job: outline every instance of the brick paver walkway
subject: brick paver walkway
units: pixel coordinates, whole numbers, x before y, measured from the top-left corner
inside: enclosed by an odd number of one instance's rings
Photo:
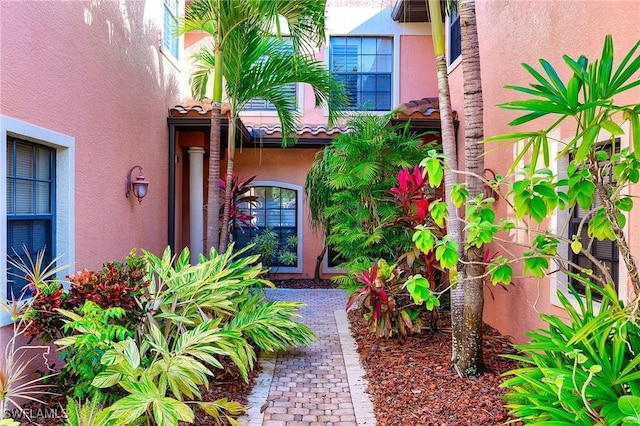
[[[320,339],[309,346],[279,353],[275,356],[262,360],[263,372],[250,399],[250,405],[261,404],[259,411],[255,406],[250,412],[250,418],[247,424],[251,426],[328,426],[376,425],[371,402],[363,391],[365,383],[353,341],[349,333],[344,312],[346,295],[343,290],[305,290],[279,289],[268,292],[268,299],[299,301],[308,305],[299,311],[302,316],[299,320],[313,329]]]

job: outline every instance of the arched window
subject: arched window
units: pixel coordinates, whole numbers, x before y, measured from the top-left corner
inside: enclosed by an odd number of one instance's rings
[[[302,234],[301,230],[302,204],[302,187],[281,182],[261,181],[254,181],[249,194],[257,197],[257,201],[249,203],[243,203],[238,206],[241,211],[252,216],[252,227],[235,227],[233,234],[237,248],[242,248],[251,243],[256,237],[268,232],[274,233],[277,244],[274,248],[271,263],[272,272],[302,272]]]

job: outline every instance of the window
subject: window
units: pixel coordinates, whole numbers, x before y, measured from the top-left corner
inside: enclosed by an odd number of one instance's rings
[[[448,32],[448,65],[451,66],[461,55],[461,34],[460,17],[458,13],[450,14]]]
[[[302,188],[296,185],[273,182],[254,182],[255,186],[251,188],[250,194],[258,197],[257,202],[239,205],[240,210],[249,214],[254,217],[252,221],[254,228],[247,227],[234,229],[234,239],[236,243],[236,248],[242,248],[249,244],[254,237],[263,233],[268,229],[276,235],[278,243],[277,253],[290,253],[289,258],[292,262],[283,262],[283,258],[276,256],[272,259],[272,267],[276,269],[272,272],[301,272],[302,258],[302,238],[300,225],[302,217],[302,202],[301,198]]]
[[[75,173],[75,141],[73,137],[0,114],[0,175],[5,175],[0,181],[0,192],[2,199],[0,203],[0,281],[0,299],[6,300],[14,295],[19,296],[25,283],[9,274],[7,255],[14,256],[13,249],[19,254],[23,254],[22,245],[25,244],[30,252],[46,247],[48,259],[58,258],[57,265],[67,265],[58,275],[61,279],[73,272],[75,256],[75,219],[74,215]],[[8,314],[0,311],[0,327],[13,322]]]
[[[614,282],[616,291],[618,291],[619,259],[618,255],[619,251],[615,241],[606,240],[600,241],[594,238],[590,238],[587,233],[588,217],[580,230],[580,224],[589,213],[596,211],[601,205],[601,201],[596,193],[596,198],[593,204],[589,210],[585,210],[576,205],[570,220],[569,231],[569,237],[579,234],[580,240],[585,248],[588,248],[590,254],[607,268],[610,275]],[[570,251],[570,259],[574,264],[579,265],[579,268],[574,267],[570,268],[573,273],[578,273],[582,270],[591,270],[597,276],[602,275],[590,259],[582,253],[576,254]],[[585,290],[583,285],[578,280],[570,279],[571,283],[577,291],[583,294]],[[612,145],[608,144],[602,147],[610,159],[612,151]],[[608,169],[608,178],[609,182],[613,182],[612,172]],[[619,149],[619,140],[616,144],[616,149]],[[599,299],[598,294],[594,294],[594,297]],[[592,281],[596,283],[599,281]]]
[[[254,98],[247,103],[243,109],[243,111],[276,111],[275,107],[272,103],[260,98]],[[295,83],[291,83],[282,88],[285,95],[294,99],[294,110],[296,105],[297,93],[297,86]]]
[[[38,252],[45,250],[44,265],[51,263],[55,249],[53,235],[54,231],[55,151],[51,148],[10,137],[7,138],[6,177],[7,233],[7,254],[16,260],[20,258],[27,263],[27,255],[34,260]],[[27,282],[9,265],[8,272],[7,295],[17,299],[23,294]]]
[[[276,111],[275,107],[272,103],[260,98],[255,98],[251,100],[244,106],[243,111]],[[286,96],[292,98],[294,107],[292,109],[296,110],[297,98],[297,83],[292,83],[282,87],[282,90]],[[293,51],[292,43],[290,38],[286,37],[282,39],[282,49],[291,52]]]
[[[392,100],[393,39],[389,37],[330,37],[330,71],[344,86],[347,98],[347,110],[382,111],[391,111]]]
[[[179,59],[179,39],[174,33],[177,23],[179,7],[179,0],[164,0],[164,19],[163,26],[162,47],[165,51],[170,53],[175,59]]]

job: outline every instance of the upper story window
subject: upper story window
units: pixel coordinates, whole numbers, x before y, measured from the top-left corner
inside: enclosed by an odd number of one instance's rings
[[[365,111],[390,111],[392,107],[393,63],[393,37],[331,37],[329,66],[331,72],[344,86],[348,102],[347,109]]]
[[[179,0],[164,0],[164,19],[163,26],[162,47],[165,51],[170,53],[175,59],[179,59],[179,38],[174,33],[176,27],[179,10]]]
[[[301,231],[302,187],[275,182],[254,182],[257,184],[251,188],[250,195],[257,196],[257,202],[245,203],[238,206],[240,210],[253,216],[253,228],[234,228],[234,239],[237,248],[241,248],[251,243],[253,238],[268,231],[274,233],[277,246],[273,248],[273,255],[270,261],[273,272],[301,272],[302,258],[301,260],[302,250]]]
[[[449,19],[448,34],[448,65],[452,65],[461,55],[461,34],[460,17],[457,12],[450,15]]]
[[[587,230],[590,217],[603,205],[600,199],[596,192],[594,202],[587,211],[576,205],[570,219],[569,230],[569,236],[578,235],[583,247],[587,250],[592,257],[607,268],[609,274],[613,280],[614,287],[618,292],[619,270],[619,250],[615,241],[605,239],[601,241],[589,236]],[[590,271],[597,276],[603,275],[591,259],[582,253],[575,254],[570,250],[570,260],[575,266],[570,267],[572,272],[578,274],[582,274],[589,280],[589,273],[583,271]],[[571,279],[571,283],[579,293],[584,294],[585,290],[583,285],[579,280]],[[612,144],[607,144],[602,146],[602,150],[606,152],[609,158],[611,158],[612,150]],[[609,182],[613,184],[612,170],[606,170],[606,176]],[[597,293],[593,293],[594,298],[599,299],[600,295]],[[616,151],[619,147],[619,140],[616,144]],[[600,283],[596,279],[591,282]]]
[[[39,251],[44,251],[44,265],[49,264],[54,257],[54,251],[55,187],[55,149],[12,137],[7,137],[6,175],[7,237],[7,254],[17,262],[19,257],[28,264],[28,257],[35,259]],[[23,295],[30,296],[24,292],[27,282],[10,264],[8,270],[7,297],[18,299]]]
[[[244,106],[243,111],[276,111],[275,105],[261,98],[255,98],[251,100]],[[291,83],[281,88],[284,95],[291,98],[294,106],[292,109],[296,109],[297,105],[297,83]],[[281,39],[282,41],[282,49],[293,53],[293,46],[290,38],[285,37]]]

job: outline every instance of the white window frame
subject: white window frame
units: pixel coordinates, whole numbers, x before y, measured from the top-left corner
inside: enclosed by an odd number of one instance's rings
[[[166,0],[161,0],[162,18],[162,26],[159,47],[160,51],[171,63],[175,68],[179,70],[181,66],[180,60],[184,55],[184,35],[177,36],[178,44],[178,49],[177,56],[168,48],[164,46],[164,24],[165,14],[168,8],[164,5]],[[178,0],[178,8],[177,15],[173,17],[177,20],[182,15],[184,15],[184,0]]]
[[[569,277],[560,270],[549,276],[550,282],[550,300],[552,305],[562,308],[562,305],[557,295],[559,289],[568,299],[577,310],[579,306],[577,299],[569,292],[568,287]],[[624,301],[628,301],[628,275],[622,256],[619,256],[618,263],[618,297]],[[562,231],[562,227],[568,223],[570,213],[568,209],[562,210],[557,209],[553,212],[550,222],[550,231],[557,234]],[[548,138],[551,143],[551,152],[560,152],[566,142],[569,142],[571,138],[562,141],[562,145],[557,141],[560,140],[558,132],[552,132]],[[551,168],[556,174],[566,170],[569,163],[568,157],[564,156],[551,164]],[[629,136],[630,128],[628,123],[623,123],[624,134],[619,136],[621,149],[629,146]],[[564,258],[570,258],[570,246],[565,242],[561,242],[558,249],[558,253]],[[600,141],[605,141],[610,139],[611,135],[605,131],[601,131],[597,140]],[[628,237],[629,227],[629,213],[623,212],[627,218],[626,224],[623,230],[624,235]],[[599,308],[600,303],[594,300],[594,308]],[[628,195],[628,188],[625,188],[622,194]],[[567,176],[559,176],[559,178],[563,178]],[[568,232],[568,225],[565,231]]]
[[[75,138],[20,120],[0,114],[0,176],[0,194],[3,194],[0,203],[0,254],[0,297],[3,301],[7,300],[6,286],[7,280],[7,228],[6,181],[7,135],[54,148],[56,152],[55,177],[56,181],[55,228],[56,253],[52,253],[53,257],[59,256],[58,265],[69,265],[58,273],[58,279],[63,280],[65,276],[73,273],[73,266],[75,259],[75,207],[74,203],[75,185]],[[0,327],[12,322],[8,313],[0,312]]]
[[[297,260],[296,266],[276,266],[271,268],[271,273],[302,273],[303,265],[304,264],[303,259],[304,234],[303,227],[303,187],[299,185],[278,181],[262,180],[260,181],[253,181],[249,187],[277,187],[296,191],[296,201],[297,205],[296,212],[296,224],[298,243],[296,254]]]

